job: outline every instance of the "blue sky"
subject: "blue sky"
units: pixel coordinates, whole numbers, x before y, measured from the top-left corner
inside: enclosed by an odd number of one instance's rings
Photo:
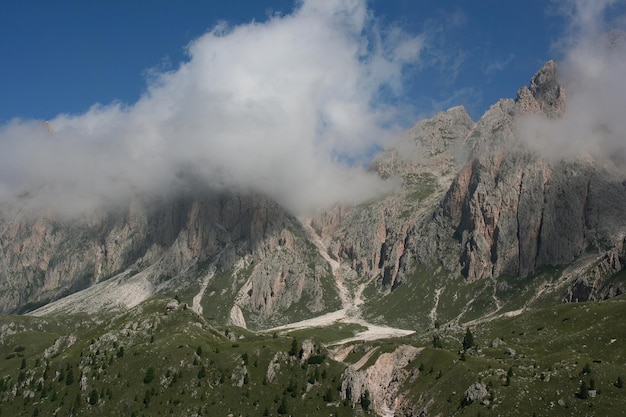
[[[130,104],[134,103],[146,89],[146,76],[150,69],[171,69],[187,58],[184,52],[185,45],[222,21],[237,24],[265,20],[270,13],[290,13],[295,5],[291,0],[173,1],[47,1],[25,0],[3,3],[0,7],[0,92],[0,124],[14,117],[48,119],[60,113],[82,113],[95,103],[108,104],[115,100]],[[547,59],[559,56],[550,46],[563,35],[563,18],[547,12],[547,1],[467,0],[463,1],[371,0],[369,7],[382,24],[396,24],[413,33],[428,33],[430,45],[423,62],[406,77],[403,99],[415,107],[410,116],[416,118],[453,105],[463,104],[475,119],[500,97],[511,97]]]

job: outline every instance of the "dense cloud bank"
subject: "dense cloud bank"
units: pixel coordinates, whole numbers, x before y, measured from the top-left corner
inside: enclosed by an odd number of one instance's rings
[[[363,169],[363,162],[393,133],[396,108],[378,98],[401,93],[405,67],[417,64],[424,44],[421,35],[410,35],[395,27],[381,28],[363,0],[300,1],[292,13],[233,27],[222,23],[188,45],[189,59],[172,72],[152,74],[147,90],[136,104],[95,105],[81,115],[60,115],[44,124],[41,120],[14,120],[0,128],[0,199],[54,210],[70,216],[106,203],[122,202],[134,194],[160,194],[184,185],[189,178],[212,187],[266,193],[297,214],[339,201],[352,202],[375,195],[389,186]]]
[[[569,26],[566,36],[554,46],[563,56],[559,68],[560,78],[567,94],[566,107],[562,118],[550,119],[540,116],[534,116],[524,119],[520,125],[520,132],[525,139],[548,157],[557,158],[587,154],[595,157],[610,158],[619,165],[626,168],[626,83],[623,78],[626,73],[626,33],[622,31],[626,23],[624,16],[618,14],[626,2],[605,0],[591,1],[578,0],[564,2],[560,10],[568,18]]]
[[[172,71],[152,74],[142,99],[133,104],[95,105],[81,115],[60,115],[51,120],[14,120],[0,127],[0,203],[36,211],[42,208],[70,216],[107,204],[125,203],[133,195],[160,196],[194,184],[212,188],[265,193],[298,215],[337,202],[350,203],[373,197],[392,186],[363,169],[373,152],[398,133],[396,121],[402,113],[403,83],[408,69],[418,68],[429,37],[424,34],[409,34],[395,26],[382,26],[363,0],[303,0],[289,15],[274,15],[265,21],[233,26],[222,23],[188,45],[188,60]],[[571,25],[555,49],[563,57],[560,68],[568,96],[566,116],[557,120],[531,115],[519,125],[522,136],[545,155],[556,157],[583,152],[610,156],[623,161],[626,154],[626,82],[626,41],[621,31],[606,32],[626,22],[614,12],[624,1],[568,1],[553,2]]]

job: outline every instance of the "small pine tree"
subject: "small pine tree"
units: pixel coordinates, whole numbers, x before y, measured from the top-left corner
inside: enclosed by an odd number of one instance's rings
[[[298,347],[298,343],[296,338],[293,338],[292,340],[291,347],[288,353],[289,353],[290,356],[295,356],[298,352],[299,351]]]
[[[441,349],[443,348],[443,344],[439,335],[435,334],[433,337],[433,342],[432,340],[433,347],[437,349]]]
[[[201,356],[202,356],[202,350],[201,346],[198,346],[196,350],[196,355]]]
[[[330,388],[328,388],[323,397],[323,400],[328,403],[332,402],[333,400],[333,396],[332,389]]]
[[[618,376],[618,377],[615,384],[616,387],[621,389],[622,387],[623,389],[624,384],[621,376]]]
[[[20,364],[20,369],[25,369],[26,367],[26,363],[25,358],[22,358],[21,365]]]
[[[199,370],[197,375],[198,379],[202,379],[203,378],[206,376],[206,370],[204,366],[202,366],[200,370]]]
[[[469,328],[467,328],[463,339],[462,344],[464,350],[467,350],[475,346],[474,338],[472,333]]]
[[[122,346],[120,346],[116,354],[116,355],[118,358],[122,358],[124,356],[125,350],[124,352],[124,347]]]
[[[591,372],[591,368],[589,364],[590,363],[586,363],[581,372],[581,374],[585,375],[589,375]]]
[[[283,415],[288,413],[288,409],[287,405],[286,398],[287,397],[283,396],[280,404],[277,410],[278,414]]]
[[[72,384],[73,384],[74,380],[73,370],[71,367],[66,374],[65,382],[68,386]]]
[[[97,404],[99,397],[97,390],[95,388],[91,390],[88,399],[88,403],[93,406]]]

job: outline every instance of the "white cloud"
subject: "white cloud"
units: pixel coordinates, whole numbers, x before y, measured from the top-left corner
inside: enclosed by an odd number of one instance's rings
[[[49,121],[55,133],[49,134],[41,121],[15,120],[0,127],[0,199],[14,202],[15,196],[28,192],[30,204],[36,207],[43,206],[72,214],[110,202],[122,201],[134,194],[159,194],[180,184],[181,173],[214,186],[267,193],[292,211],[300,212],[341,201],[356,201],[380,192],[387,186],[360,166],[373,149],[395,133],[393,126],[396,109],[388,103],[376,103],[382,89],[401,92],[404,67],[418,63],[423,44],[422,37],[408,34],[397,28],[382,31],[363,0],[304,0],[289,15],[272,17],[265,21],[231,27],[223,23],[188,45],[189,60],[173,71],[151,74],[146,92],[138,102],[128,106],[117,103],[93,107],[81,115],[61,115]]]
[[[626,164],[626,118],[624,114],[626,107],[626,84],[623,79],[626,72],[626,37],[623,31],[610,32],[611,26],[624,19],[615,19],[610,11],[614,11],[613,7],[624,2],[610,1],[589,1],[578,0],[561,3],[561,10],[569,20],[569,28],[566,36],[557,45],[564,57],[559,67],[559,71],[567,96],[567,109],[563,119],[551,120],[538,116],[526,118],[520,126],[520,132],[532,144],[551,157],[571,156],[583,153],[612,159],[620,164]],[[610,22],[606,22],[609,15],[613,17]]]

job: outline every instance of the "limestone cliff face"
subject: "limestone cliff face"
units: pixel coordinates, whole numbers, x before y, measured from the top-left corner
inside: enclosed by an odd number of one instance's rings
[[[533,114],[555,120],[567,112],[565,91],[558,82],[556,62],[550,61],[532,79],[529,86],[519,89],[517,100],[505,99],[495,104],[474,124],[462,108],[454,108],[418,124],[400,141],[391,148],[383,150],[374,161],[373,168],[386,177],[400,177],[404,183],[395,192],[379,200],[350,209],[343,208],[317,217],[315,225],[319,232],[328,234],[332,255],[346,261],[361,276],[393,289],[409,275],[416,264],[441,266],[452,274],[461,274],[470,281],[507,275],[528,276],[547,266],[566,266],[591,251],[602,255],[620,245],[626,234],[626,175],[610,161],[598,160],[588,155],[569,156],[561,158],[546,157],[523,142],[517,130],[521,119]],[[621,261],[615,267],[606,269],[607,274],[620,270]]]
[[[251,272],[242,282],[250,287],[240,300],[242,306],[264,317],[287,309],[305,297],[309,300],[303,308],[316,312],[325,308],[321,279],[329,274],[328,266],[308,244],[298,221],[273,202],[259,195],[239,195],[219,193],[193,193],[155,200],[137,198],[126,208],[92,214],[77,220],[63,220],[49,216],[34,218],[19,216],[3,219],[0,239],[0,313],[14,312],[51,301],[90,286],[128,269],[136,272],[152,265],[150,280],[156,285],[181,275],[191,279],[199,264],[213,263],[219,271],[230,272],[245,258]],[[326,300],[332,300],[332,294],[327,294]],[[226,312],[232,306],[225,305]]]
[[[559,117],[565,110],[564,94],[556,77],[556,64],[550,62],[534,76],[529,88],[522,88],[517,101],[505,100],[492,107],[481,119],[468,142],[472,150],[470,161],[461,171],[448,191],[435,217],[455,227],[454,234],[461,246],[460,261],[461,272],[470,280],[495,277],[505,274],[525,276],[546,265],[567,265],[593,247],[602,250],[609,250],[615,243],[620,242],[626,229],[625,212],[626,194],[619,171],[609,161],[597,161],[586,155],[558,160],[550,160],[527,148],[516,135],[515,122],[529,112],[542,112],[549,117]]]
[[[384,150],[376,157],[372,168],[385,177],[398,178],[401,182],[396,191],[376,201],[368,202],[353,208],[337,208],[314,218],[313,225],[318,232],[330,240],[329,249],[331,255],[346,262],[365,281],[376,279],[387,288],[395,288],[401,283],[403,275],[411,266],[421,225],[432,215],[432,210],[444,195],[458,169],[458,161],[463,159],[462,151],[464,143],[475,125],[461,106],[439,114],[431,119],[420,122],[406,133],[394,146]]]

